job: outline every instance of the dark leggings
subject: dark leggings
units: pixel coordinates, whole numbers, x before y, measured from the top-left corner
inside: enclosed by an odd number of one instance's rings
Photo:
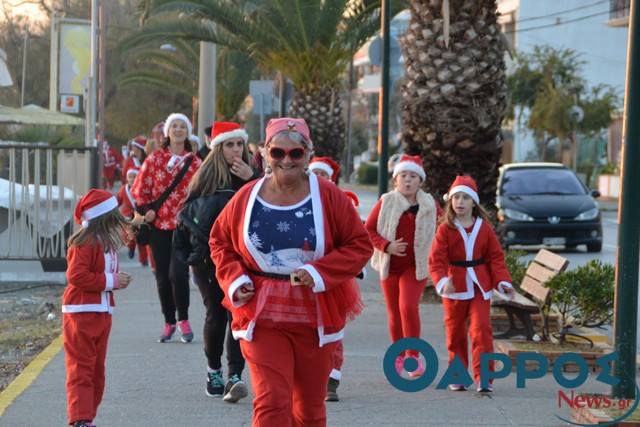
[[[176,309],[178,314],[178,320],[188,320],[189,294],[189,274],[188,265],[177,261],[172,252],[172,244],[173,230],[162,230],[151,226],[150,241],[150,245],[156,265],[156,271],[155,273],[159,298],[163,315],[166,323],[172,324],[176,324]]]
[[[206,315],[203,332],[204,342],[204,349],[209,368],[216,369],[221,369],[221,358],[226,335],[227,359],[229,375],[238,374],[240,376],[246,364],[241,352],[239,342],[234,339],[231,332],[231,313],[221,304],[224,295],[215,277],[215,270],[213,265],[208,262],[203,264],[192,266],[195,281],[200,290],[206,310]]]

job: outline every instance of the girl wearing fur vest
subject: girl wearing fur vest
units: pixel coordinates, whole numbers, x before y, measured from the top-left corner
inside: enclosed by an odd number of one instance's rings
[[[435,232],[437,219],[442,210],[431,196],[419,188],[426,178],[421,157],[403,155],[392,171],[395,190],[383,195],[372,210],[366,222],[366,226],[375,249],[371,266],[380,273],[381,285],[387,306],[389,330],[392,342],[409,337],[420,338],[419,302],[427,281],[428,273],[428,255]],[[405,357],[418,357],[416,352],[408,351],[396,359],[395,367],[399,374],[403,371]],[[418,359],[418,368],[409,375],[420,376],[424,371],[424,363]]]
[[[510,275],[504,261],[504,254],[486,213],[480,204],[475,181],[470,176],[457,176],[447,194],[446,214],[437,230],[435,239],[429,258],[429,270],[437,291],[443,298],[444,320],[446,332],[446,342],[450,364],[457,356],[466,369],[468,365],[468,335],[471,335],[474,380],[478,383],[477,392],[485,393],[494,391],[491,384],[480,384],[480,357],[482,353],[493,352],[493,341],[490,314],[491,299],[494,288],[511,299],[514,293]],[[450,384],[449,389],[456,391],[464,391],[469,384]],[[493,370],[492,360],[489,369]]]

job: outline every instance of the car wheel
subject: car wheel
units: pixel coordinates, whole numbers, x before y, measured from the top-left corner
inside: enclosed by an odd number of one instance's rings
[[[573,244],[569,245],[565,245],[565,249],[570,250],[575,250],[577,247],[577,245]]]
[[[590,252],[601,252],[602,250],[602,242],[596,242],[598,243],[587,244],[587,251]]]

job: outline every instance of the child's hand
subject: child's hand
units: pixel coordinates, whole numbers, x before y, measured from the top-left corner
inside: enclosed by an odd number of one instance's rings
[[[394,241],[390,242],[388,246],[387,247],[387,251],[390,255],[399,256],[405,256],[406,252],[406,249],[408,244],[405,242],[403,242],[403,238],[401,238]]]
[[[448,280],[444,286],[443,289],[443,294],[451,294],[455,293],[455,288],[451,280]]]
[[[294,275],[298,277],[298,278],[302,284],[302,285],[307,286],[313,288],[315,285],[314,281],[312,277],[307,270],[303,269],[298,269],[294,271]]]
[[[128,287],[132,280],[132,276],[127,273],[123,272],[119,272],[118,275],[118,289],[125,289]]]
[[[515,296],[515,290],[511,287],[504,286],[502,289],[503,289],[503,293],[508,299],[509,300],[513,300],[513,299]]]
[[[154,210],[150,210],[146,212],[144,216],[144,220],[148,223],[152,223],[155,219],[156,218],[156,214]]]
[[[236,290],[233,296],[233,301],[243,303],[248,301],[255,295],[255,289],[252,283],[246,283]]]

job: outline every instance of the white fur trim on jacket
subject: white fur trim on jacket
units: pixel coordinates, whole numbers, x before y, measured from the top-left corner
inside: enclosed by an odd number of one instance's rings
[[[192,135],[192,126],[191,122],[187,116],[183,114],[179,113],[174,113],[169,115],[165,121],[163,129],[163,133],[165,137],[169,137],[169,130],[172,122],[176,120],[180,120],[186,123],[188,132],[186,137]]]
[[[435,233],[436,228],[437,212],[435,202],[432,196],[419,189],[416,196],[419,208],[415,221],[414,247],[416,272],[416,280],[422,280],[428,278],[428,256]],[[409,201],[398,191],[394,190],[382,196],[382,204],[377,223],[377,232],[388,241],[395,241],[397,229],[401,215],[410,208]],[[382,279],[388,278],[391,254],[375,249],[372,259],[372,267],[379,272]]]
[[[402,161],[395,166],[393,170],[393,179],[401,172],[406,171],[413,172],[419,175],[423,181],[426,179],[426,174],[423,168],[414,162],[410,161]]]
[[[209,142],[209,148],[212,149],[217,145],[226,141],[230,139],[238,138],[242,138],[245,144],[246,144],[248,140],[248,136],[247,132],[243,129],[237,129],[232,131],[223,133],[218,135]]]

